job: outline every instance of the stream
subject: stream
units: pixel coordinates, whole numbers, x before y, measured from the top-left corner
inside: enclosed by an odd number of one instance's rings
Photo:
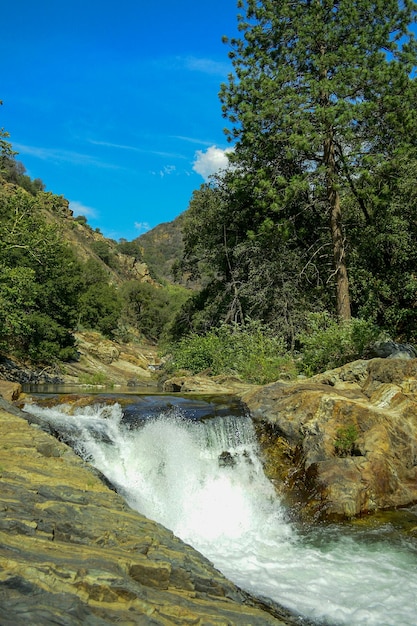
[[[404,532],[404,522],[417,528],[417,507],[411,507],[391,519],[373,523],[303,525],[295,523],[263,472],[252,422],[237,403],[212,399],[190,400],[186,398],[159,395],[125,398],[97,398],[94,404],[79,408],[63,405],[47,408],[31,402],[24,409],[51,424],[76,451],[105,475],[131,507],[168,528],[207,557],[232,581],[253,594],[269,598],[322,626],[416,626],[417,568],[417,539]]]

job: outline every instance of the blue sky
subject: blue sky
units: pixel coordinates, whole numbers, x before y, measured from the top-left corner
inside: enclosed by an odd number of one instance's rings
[[[206,176],[224,163],[227,144],[223,130],[227,123],[222,117],[218,91],[231,69],[227,46],[221,40],[223,35],[236,35],[237,11],[235,0],[212,0],[204,4],[193,0],[118,0],[71,0],[17,0],[3,3],[0,48],[2,62],[0,96],[0,126],[10,133],[10,141],[31,178],[41,178],[47,189],[68,199],[75,214],[84,214],[93,228],[99,227],[103,234],[114,239],[132,239],[160,223],[170,221],[186,209],[193,191],[203,183]]]

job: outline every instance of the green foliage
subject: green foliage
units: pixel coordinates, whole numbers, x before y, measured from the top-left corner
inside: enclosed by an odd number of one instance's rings
[[[285,353],[284,342],[273,334],[268,328],[256,322],[252,322],[246,327],[225,324],[202,335],[194,334],[184,337],[178,342],[170,346],[170,358],[168,369],[172,372],[184,369],[194,374],[207,370],[213,375],[226,374],[232,374],[240,376],[244,380],[252,383],[263,384],[277,379],[282,376],[291,377],[295,373],[292,359]]]
[[[397,158],[383,165],[375,175],[374,183],[379,192],[368,199],[369,220],[355,218],[354,213],[351,218],[351,258],[352,290],[358,314],[362,317],[372,319],[389,334],[398,338],[402,341],[417,341],[417,283],[415,269],[417,265],[417,223],[415,217],[415,210],[417,199],[417,154],[415,150],[408,150]]]
[[[39,197],[33,197],[19,187],[12,193],[5,190],[0,191],[0,346],[1,350],[35,362],[48,363],[61,359],[75,358],[74,342],[71,332],[77,316],[78,293],[80,286],[80,267],[69,247],[63,242],[61,234],[56,227],[49,224],[43,219]]]
[[[4,172],[7,171],[10,161],[13,161],[16,154],[17,154],[13,149],[11,144],[8,140],[10,135],[4,128],[0,128],[0,173],[2,176]],[[3,103],[0,99],[0,107]]]
[[[2,171],[1,172],[4,179],[19,186],[24,189],[29,193],[34,196],[39,192],[43,191],[45,187],[43,183],[40,179],[36,179],[32,180],[26,173],[26,169],[23,164],[17,161],[13,158],[7,158],[3,157]]]
[[[142,258],[142,252],[141,247],[138,241],[131,241],[131,242],[124,240],[120,240],[117,246],[117,251],[123,254],[127,255],[132,256],[139,262]]]
[[[183,228],[185,256],[182,269],[202,278],[203,290],[186,304],[176,323],[177,333],[183,329],[187,332],[193,331],[201,333],[222,322],[244,322],[249,319],[257,319],[273,327],[276,333],[284,337],[289,350],[294,346],[295,336],[302,326],[306,310],[314,310],[318,305],[323,306],[326,296],[323,284],[318,278],[317,262],[310,262],[311,247],[315,244],[314,226],[320,225],[320,218],[311,216],[311,222],[304,216],[304,224],[294,219],[283,209],[278,216],[259,207],[260,196],[254,187],[256,181],[251,175],[243,176],[238,173],[229,173],[222,179],[203,186],[195,192],[185,215]],[[298,197],[293,201],[298,203],[300,213],[301,201]]]
[[[151,230],[143,234],[129,245],[136,244],[140,250],[140,257],[146,263],[152,276],[158,281],[167,280],[185,283],[180,274],[175,274],[175,270],[173,267],[182,255],[183,245],[181,229],[183,219],[183,215],[179,215],[174,221],[160,224]]]
[[[28,356],[31,362],[52,363],[58,360],[65,361],[75,360],[77,356],[74,336],[46,313],[35,312],[28,315],[26,322],[28,326],[28,337],[27,354],[21,356]]]
[[[338,429],[337,433],[337,437],[334,443],[335,449],[337,455],[342,457],[351,456],[353,452],[355,443],[358,436],[358,432],[356,426],[352,424],[346,427]]]
[[[94,241],[91,245],[91,250],[108,266],[112,268],[115,266],[115,258],[113,253],[108,243],[105,241],[98,240],[100,241]]]
[[[86,217],[83,215],[78,215],[80,216],[76,216],[74,219],[76,222],[84,226],[87,225],[87,217]]]
[[[123,305],[122,299],[115,287],[105,282],[97,282],[88,286],[82,293],[79,300],[79,326],[100,331],[104,335],[111,338],[118,327],[120,317]]]
[[[354,318],[348,322],[339,323],[326,312],[309,314],[307,329],[298,335],[298,340],[300,344],[301,360],[299,364],[300,370],[308,376],[338,367],[350,361],[366,357],[367,350],[381,335],[380,330],[371,322]]]
[[[96,372],[92,374],[81,374],[79,378],[81,384],[91,386],[107,386],[109,383],[108,379],[104,373],[100,372]]]
[[[121,293],[124,300],[124,313],[122,320],[127,324],[135,327],[148,339],[155,342],[165,338],[174,317],[181,306],[188,297],[188,291],[178,286],[156,286],[152,284],[132,280],[125,283],[122,288]]]
[[[344,319],[350,318],[350,295],[348,275],[350,248],[349,210],[355,205],[355,220],[373,221],[371,197],[382,197],[373,177],[380,167],[402,152],[406,146],[416,142],[415,110],[416,94],[414,74],[417,58],[415,42],[409,27],[415,15],[414,2],[375,3],[368,0],[331,2],[248,0],[239,4],[238,26],[240,37],[229,41],[234,72],[221,90],[222,111],[232,126],[226,131],[235,148],[231,158],[236,168],[225,180],[232,194],[227,201],[226,217],[219,225],[235,225],[237,190],[249,188],[250,211],[239,214],[246,219],[245,232],[248,237],[260,238],[270,247],[266,234],[276,228],[281,234],[280,249],[292,242],[300,257],[306,252],[305,264],[298,265],[303,274],[308,269],[311,279],[309,289],[313,296],[315,287],[321,286],[334,297],[326,306]],[[237,244],[228,233],[229,257]],[[387,178],[387,188],[393,185],[393,179]],[[323,297],[321,288],[317,296]]]

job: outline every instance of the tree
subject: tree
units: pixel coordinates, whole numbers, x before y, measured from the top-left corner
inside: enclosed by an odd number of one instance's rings
[[[372,220],[353,220],[348,223],[351,244],[350,265],[352,278],[351,289],[360,317],[372,320],[401,341],[417,341],[417,251],[415,243],[417,236],[416,204],[417,200],[417,150],[407,152],[403,157],[388,161],[375,176],[373,182],[376,193],[373,198],[368,198],[368,205],[372,210]]]
[[[46,363],[59,359],[66,359],[75,357],[74,340],[71,332],[76,323],[78,299],[80,284],[80,267],[73,253],[63,240],[58,229],[43,219],[38,199],[20,188],[11,190],[0,188],[0,349],[26,359]]]
[[[14,159],[14,157],[17,153],[13,149],[11,144],[6,140],[11,136],[4,128],[0,128],[0,174],[2,174],[4,166],[11,160],[9,159]],[[0,106],[3,106],[3,101],[0,99]]]
[[[269,197],[264,197],[262,180],[247,170],[240,169],[217,178],[195,191],[189,206],[183,217],[184,256],[181,269],[200,281],[202,289],[184,305],[173,328],[176,337],[190,331],[201,333],[224,322],[246,325],[251,319],[266,323],[285,339],[288,346],[293,348],[297,332],[302,328],[307,310],[315,310],[319,301],[322,308],[323,285],[317,285],[317,271],[314,262],[308,262],[309,250],[317,238],[305,217],[302,226],[298,222],[296,207],[300,201],[298,195],[287,199],[287,211],[281,211],[279,223],[274,218],[274,211],[270,206]],[[288,219],[292,211],[294,216]],[[311,224],[318,224],[312,219]]]
[[[415,140],[415,88],[411,73],[416,64],[416,46],[409,28],[415,17],[414,3],[408,0],[399,4],[397,0],[281,0],[239,0],[238,7],[247,13],[238,16],[239,29],[244,36],[229,41],[233,50],[229,53],[235,72],[222,87],[220,95],[224,114],[233,125],[226,133],[236,144],[232,159],[240,168],[239,176],[249,171],[258,179],[263,202],[268,204],[276,223],[283,219],[295,219],[295,212],[315,210],[319,227],[326,216],[336,292],[336,311],[340,320],[349,320],[351,313],[345,221],[344,199],[348,192],[366,221],[372,220],[366,198],[374,173],[389,159],[396,157],[408,142]],[[312,256],[325,244],[316,226],[317,244]],[[288,214],[288,200],[292,201],[292,216]],[[293,199],[299,197],[298,209]]]

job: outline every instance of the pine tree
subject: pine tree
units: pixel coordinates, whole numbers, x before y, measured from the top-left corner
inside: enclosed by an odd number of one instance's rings
[[[409,0],[304,0],[239,0],[238,7],[246,13],[237,16],[241,38],[230,40],[234,72],[220,92],[224,115],[233,125],[226,132],[235,145],[234,159],[244,171],[249,167],[262,181],[263,192],[278,220],[288,199],[302,193],[326,218],[330,235],[336,291],[336,311],[340,320],[350,320],[351,314],[343,199],[345,189],[350,191],[365,219],[370,219],[364,180],[372,180],[372,172],[397,154],[408,141],[415,141],[416,133],[413,69],[416,65],[416,47],[409,27],[415,17],[415,4]]]

